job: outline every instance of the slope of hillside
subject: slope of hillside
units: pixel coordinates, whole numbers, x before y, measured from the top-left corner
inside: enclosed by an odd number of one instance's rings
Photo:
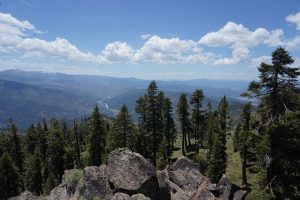
[[[13,118],[16,123],[20,128],[24,128],[30,124],[30,123],[34,123],[44,118],[49,118],[54,117],[60,119],[64,118],[69,119],[80,117],[89,114],[94,104],[93,102],[82,98],[73,94],[68,92],[55,89],[44,88],[20,83],[17,82],[0,80],[0,127],[6,126],[6,123],[9,117]]]
[[[90,75],[70,75],[58,73],[50,73],[15,70],[0,71],[1,88],[0,91],[0,101],[1,105],[0,110],[0,124],[2,127],[6,124],[8,117],[12,117],[17,123],[18,127],[25,127],[30,124],[45,118],[55,117],[59,119],[71,119],[85,116],[90,113],[91,109],[95,104],[99,105],[101,112],[110,117],[114,116],[123,104],[127,105],[135,118],[134,108],[137,100],[140,96],[144,95],[147,87],[150,81],[132,78],[119,78]],[[206,105],[210,100],[215,108],[220,99],[226,94],[232,106],[231,113],[235,113],[240,108],[241,102],[238,98],[246,86],[246,82],[242,81],[200,80],[180,81],[157,81],[158,88],[171,98],[174,109],[181,93],[185,93],[189,95],[196,89],[202,89],[206,98],[203,104]]]

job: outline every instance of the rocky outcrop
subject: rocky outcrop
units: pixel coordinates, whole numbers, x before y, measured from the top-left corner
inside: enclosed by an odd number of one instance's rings
[[[93,166],[84,168],[83,175],[83,177],[79,182],[75,190],[75,196],[74,194],[75,199],[86,200],[91,200],[94,198],[98,198],[102,200],[109,200],[113,197],[113,192],[109,184],[107,165],[103,165],[99,167]]]
[[[220,198],[222,199],[226,199],[226,200],[230,198],[231,192],[231,183],[227,177],[226,175],[223,175],[219,181],[218,185],[217,185],[220,191]]]
[[[63,199],[61,200],[68,199],[67,188],[66,190],[66,185],[67,184],[63,183],[61,184],[57,187],[52,190],[51,193],[50,197],[52,197],[49,199],[54,200],[58,200]]]
[[[243,200],[244,199],[246,195],[246,191],[240,190],[239,190],[235,192],[234,195],[233,200]]]
[[[109,170],[109,180],[114,190],[119,192],[123,192],[129,194],[133,194],[140,193],[144,194],[149,197],[155,198],[157,192],[157,188],[158,184],[156,176],[156,171],[153,165],[152,165],[144,158],[139,154],[132,152],[127,149],[117,149],[109,154],[108,161],[107,165]]]
[[[51,199],[50,196],[45,197],[43,196],[36,196],[30,192],[28,191],[26,191],[24,192],[17,197],[10,198],[9,200],[49,200]]]
[[[236,192],[232,192],[232,186],[226,175],[223,175],[218,184],[214,184],[201,173],[199,165],[185,157],[181,157],[173,164],[160,171],[156,171],[154,167],[144,158],[139,154],[133,152],[127,149],[121,148],[115,150],[109,154],[107,165],[95,166],[86,167],[80,175],[78,179],[72,179],[72,175],[76,170],[65,171],[63,178],[62,184],[52,190],[50,197],[38,197],[29,192],[25,192],[17,197],[11,198],[11,200],[233,200],[242,200],[245,196],[246,192],[241,190]]]
[[[160,199],[188,200],[209,199],[221,199],[228,200],[227,193],[225,194],[227,187],[222,185],[223,181],[220,183],[220,187],[213,183],[201,173],[199,165],[185,157],[181,157],[173,164],[169,166],[164,170],[157,173],[159,184],[159,193]],[[231,184],[230,187],[231,190]]]
[[[130,198],[130,196],[124,193],[118,193],[120,192],[116,193],[115,193],[111,200],[129,200]]]

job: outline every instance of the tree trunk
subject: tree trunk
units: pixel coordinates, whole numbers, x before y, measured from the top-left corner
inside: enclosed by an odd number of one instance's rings
[[[187,151],[187,146],[188,148],[187,139],[187,134],[188,133],[184,132],[184,143],[186,153]]]
[[[185,135],[183,131],[182,136],[182,155],[186,156],[185,155]]]
[[[190,142],[191,135],[189,131],[187,135],[188,137],[188,145],[191,146],[191,140]]]
[[[246,186],[247,184],[247,179],[246,170],[247,164],[246,160],[247,150],[246,146],[244,144],[244,150],[243,155],[244,153],[243,157],[242,166],[242,186]]]

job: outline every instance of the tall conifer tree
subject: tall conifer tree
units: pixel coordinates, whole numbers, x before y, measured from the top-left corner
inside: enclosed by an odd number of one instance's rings
[[[203,140],[203,135],[201,131],[201,123],[203,126],[203,118],[204,118],[201,110],[202,108],[202,102],[204,98],[203,91],[198,89],[194,91],[191,97],[190,104],[192,105],[191,120],[193,128],[193,134],[196,140]]]
[[[104,142],[105,130],[103,126],[103,120],[98,108],[98,106],[96,105],[93,111],[91,118],[91,131],[89,152],[90,156],[90,165],[97,166],[101,165],[102,163],[102,158],[104,151]]]
[[[0,157],[0,185],[1,183],[0,192],[0,199],[2,200],[6,200],[10,197],[17,196],[19,193],[21,189],[21,178],[17,168],[9,154],[5,153]]]
[[[298,117],[299,91],[297,78],[300,74],[299,68],[289,66],[294,63],[294,59],[290,55],[284,48],[280,47],[275,50],[272,54],[272,64],[263,63],[258,67],[259,75],[259,80],[249,83],[247,96],[258,98],[260,103],[258,107],[259,120],[261,123],[258,128],[259,132],[263,139],[261,138],[259,166],[262,166],[262,170],[265,174],[262,180],[263,184],[272,190],[277,199],[288,198],[297,198],[295,190],[299,191],[300,187],[299,180],[300,169],[294,160],[299,160],[299,154],[292,154],[299,148],[299,135],[293,133],[298,133],[297,129],[291,129],[297,127],[298,123],[292,124],[288,123],[293,121],[293,117]],[[284,129],[287,124],[291,124],[290,128]],[[290,122],[286,120],[289,118]]]
[[[177,116],[180,126],[182,137],[182,154],[185,155],[186,155],[187,147],[187,136],[190,129],[189,112],[189,106],[187,100],[187,96],[186,94],[182,94],[178,102],[176,110],[177,112]]]

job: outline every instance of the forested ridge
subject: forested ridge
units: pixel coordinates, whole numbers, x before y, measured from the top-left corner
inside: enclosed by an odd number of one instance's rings
[[[233,125],[228,114],[229,103],[225,95],[220,101],[217,108],[213,109],[211,103],[203,105],[204,94],[201,88],[194,91],[190,97],[183,93],[174,108],[171,101],[153,80],[150,84],[144,95],[136,100],[135,111],[138,115],[138,121],[134,122],[127,106],[123,105],[116,117],[112,119],[106,118],[99,110],[98,106],[95,106],[90,116],[73,122],[72,127],[55,119],[45,119],[39,123],[30,125],[25,134],[21,134],[14,123],[13,119],[9,119],[7,128],[0,133],[0,199],[7,199],[25,190],[29,190],[37,195],[46,195],[56,186],[60,183],[65,169],[82,169],[87,166],[98,166],[106,163],[108,154],[116,148],[125,147],[140,154],[150,161],[158,169],[162,169],[174,161],[175,151],[190,158],[200,165],[202,172],[215,183],[221,178],[229,164],[226,146],[232,145],[234,152],[239,152],[241,160],[239,170],[243,173],[238,187],[244,189],[251,193],[252,187],[248,182],[249,172],[258,176],[260,199],[300,199],[300,98],[298,81],[300,73],[299,68],[290,67],[295,61],[284,48],[278,48],[272,54],[271,64],[262,63],[258,68],[259,75],[257,80],[249,83],[248,90],[243,94],[249,101],[245,102],[238,121]],[[258,105],[251,105],[252,98],[258,101]],[[231,138],[232,143],[228,144],[228,137]]]

